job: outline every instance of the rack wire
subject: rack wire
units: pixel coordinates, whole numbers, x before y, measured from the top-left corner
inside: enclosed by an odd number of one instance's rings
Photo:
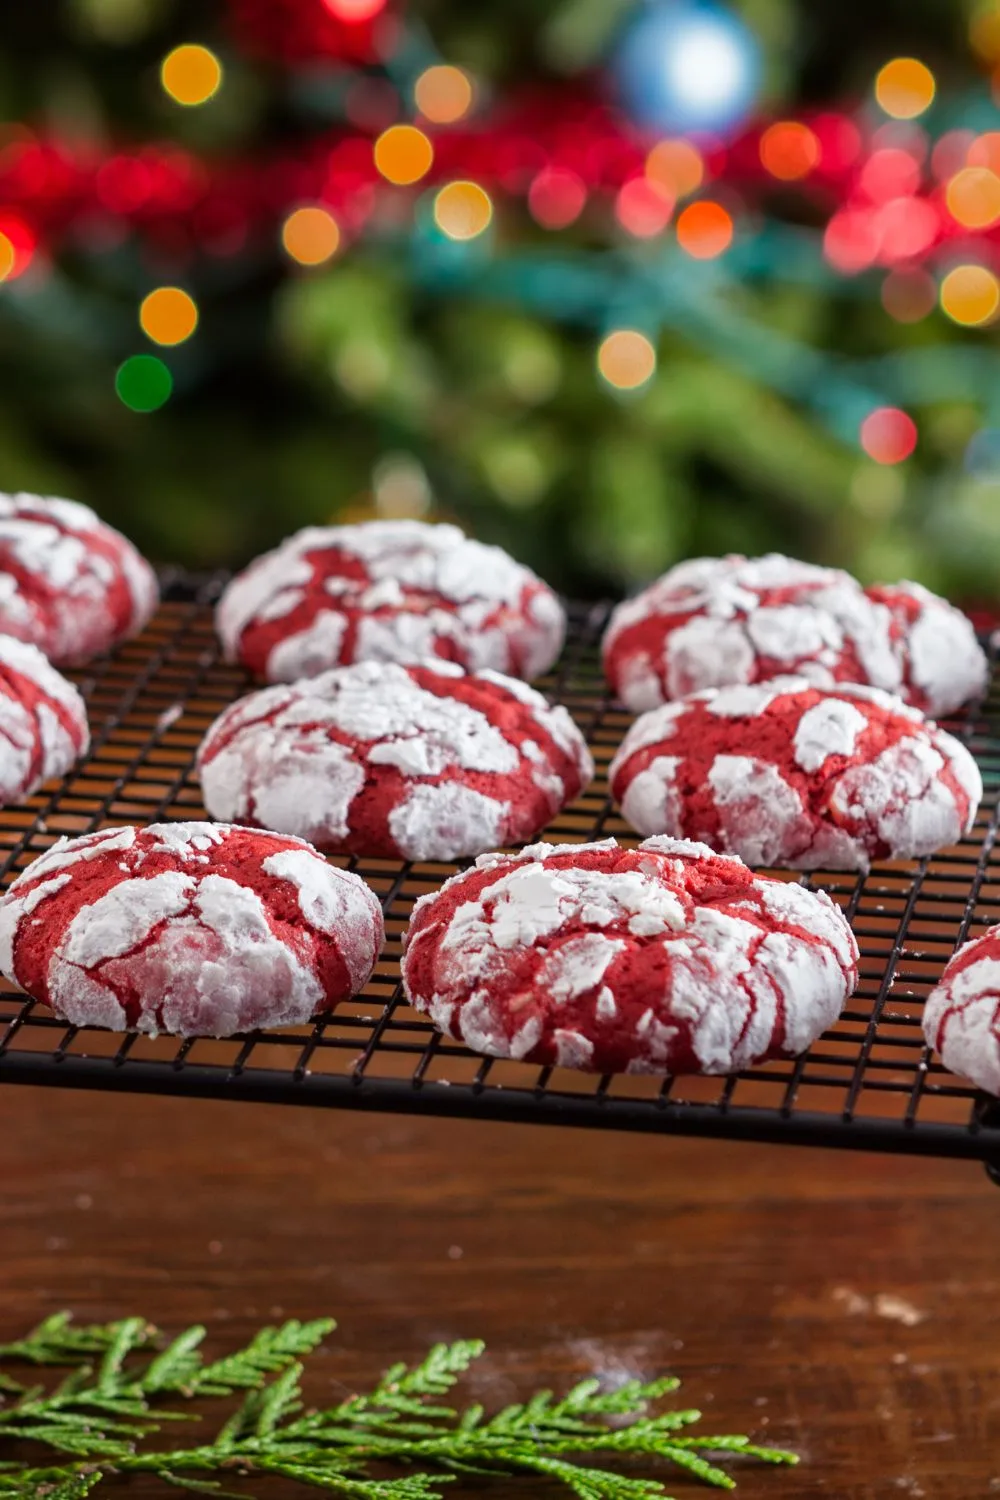
[[[600,1076],[479,1057],[439,1033],[405,1003],[399,982],[400,941],[415,900],[453,873],[454,866],[343,859],[377,891],[386,916],[387,947],[365,992],[307,1027],[255,1032],[225,1040],[158,1038],[68,1026],[8,986],[0,990],[0,1082],[373,1109],[834,1146],[980,1159],[1000,1174],[1000,1109],[946,1070],[925,1048],[919,1021],[924,1001],[955,946],[1000,918],[1000,850],[997,839],[1000,780],[1000,678],[987,699],[950,727],[966,739],[982,766],[987,794],[972,836],[925,862],[877,865],[866,876],[812,876],[845,909],[862,949],[861,984],[839,1022],[799,1059],[773,1062],[727,1078]],[[225,580],[222,575],[196,579],[177,573],[164,577],[164,605],[141,637],[77,678],[89,706],[94,743],[86,761],[21,806],[0,812],[0,877],[8,881],[57,838],[115,824],[204,817],[192,764],[197,745],[214,717],[250,685],[242,672],[220,660],[210,609]],[[554,842],[581,842],[610,835],[637,842],[608,799],[606,769],[630,719],[605,693],[597,650],[608,606],[573,606],[567,651],[543,687],[567,706],[592,744],[598,776],[583,796],[556,819],[544,836]]]

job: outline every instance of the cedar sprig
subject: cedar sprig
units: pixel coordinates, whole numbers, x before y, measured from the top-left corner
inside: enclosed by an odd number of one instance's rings
[[[649,1500],[666,1495],[662,1483],[592,1466],[592,1461],[664,1460],[706,1485],[732,1490],[734,1482],[715,1460],[742,1457],[772,1464],[796,1463],[794,1454],[753,1444],[745,1436],[693,1434],[699,1411],[653,1409],[679,1387],[676,1378],[629,1382],[609,1392],[595,1379],[582,1380],[561,1398],[546,1390],[489,1416],[478,1403],[459,1409],[443,1401],[485,1347],[478,1340],[436,1345],[415,1367],[395,1363],[370,1392],[352,1395],[328,1409],[306,1409],[302,1396],[303,1361],[336,1326],[328,1319],[262,1329],[243,1349],[207,1364],[200,1350],[206,1330],[195,1326],[165,1344],[154,1327],[140,1317],[80,1329],[63,1313],[47,1319],[22,1340],[0,1347],[0,1362],[69,1368],[53,1391],[5,1379],[6,1405],[0,1396],[0,1498],[11,1500],[84,1500],[110,1474],[153,1473],[182,1490],[223,1499],[225,1476],[271,1475],[356,1500],[431,1500],[460,1475],[534,1474],[559,1481],[580,1500]],[[158,1404],[162,1398],[236,1398],[240,1403],[211,1440],[192,1447],[147,1447],[164,1422],[199,1418]],[[39,1443],[63,1461],[35,1467],[2,1458],[4,1441]],[[391,1468],[405,1470],[401,1478],[380,1477]]]

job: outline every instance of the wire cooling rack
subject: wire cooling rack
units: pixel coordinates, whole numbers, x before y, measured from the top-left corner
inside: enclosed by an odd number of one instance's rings
[[[799,1059],[771,1063],[728,1078],[597,1077],[556,1068],[481,1059],[437,1032],[402,999],[398,978],[401,937],[416,898],[452,874],[453,866],[345,859],[378,893],[386,913],[387,947],[364,994],[308,1027],[250,1033],[227,1040],[156,1038],[67,1026],[8,987],[0,993],[0,1081],[595,1126],[977,1158],[1000,1173],[1000,1110],[940,1066],[922,1044],[921,1005],[955,946],[1000,917],[1000,850],[996,846],[1000,768],[1000,679],[987,700],[952,727],[967,740],[983,768],[987,795],[972,837],[929,861],[875,866],[867,876],[814,877],[845,908],[862,949],[861,984],[839,1023]],[[78,678],[89,705],[94,744],[86,762],[21,807],[0,811],[0,875],[8,881],[57,838],[114,824],[203,817],[192,759],[210,721],[249,685],[243,673],[219,660],[210,608],[225,579],[165,578],[164,605],[142,637]],[[542,685],[570,709],[592,746],[599,774],[585,795],[558,817],[545,836],[555,842],[580,842],[609,835],[636,842],[607,799],[606,769],[629,720],[605,695],[597,650],[607,608],[574,606],[567,649],[557,671]]]

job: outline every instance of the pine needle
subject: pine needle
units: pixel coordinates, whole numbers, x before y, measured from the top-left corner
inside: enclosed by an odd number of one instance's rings
[[[656,1461],[716,1489],[733,1489],[736,1482],[718,1463],[733,1458],[772,1464],[797,1463],[795,1454],[755,1445],[745,1435],[701,1436],[689,1430],[701,1419],[697,1410],[653,1410],[679,1386],[673,1377],[644,1383],[634,1380],[608,1392],[595,1379],[582,1380],[561,1398],[546,1390],[490,1415],[477,1403],[458,1410],[441,1403],[485,1348],[479,1340],[437,1344],[418,1365],[394,1364],[369,1392],[354,1394],[331,1408],[306,1410],[302,1394],[303,1362],[336,1327],[330,1318],[261,1329],[244,1348],[207,1364],[200,1353],[206,1330],[193,1326],[165,1344],[154,1327],[140,1317],[77,1329],[68,1314],[57,1314],[15,1343],[0,1346],[0,1362],[69,1370],[51,1392],[3,1376],[0,1386],[0,1500],[85,1500],[111,1475],[153,1473],[180,1490],[226,1500],[225,1477],[267,1475],[356,1500],[437,1500],[458,1476],[536,1475],[559,1482],[581,1500],[668,1500],[662,1482],[592,1466],[593,1462]],[[159,1449],[149,1443],[164,1421],[197,1420],[197,1415],[161,1408],[162,1398],[242,1398],[211,1439],[192,1447]],[[36,1444],[61,1460],[46,1469],[3,1458],[3,1445],[14,1442]],[[401,1477],[380,1477],[392,1466],[406,1470]]]

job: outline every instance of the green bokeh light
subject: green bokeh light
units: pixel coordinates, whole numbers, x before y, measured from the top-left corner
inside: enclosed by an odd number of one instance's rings
[[[115,384],[116,392],[124,405],[137,412],[151,412],[163,406],[170,397],[173,387],[173,380],[170,370],[160,358],[148,354],[139,354],[127,358],[116,371]]]

